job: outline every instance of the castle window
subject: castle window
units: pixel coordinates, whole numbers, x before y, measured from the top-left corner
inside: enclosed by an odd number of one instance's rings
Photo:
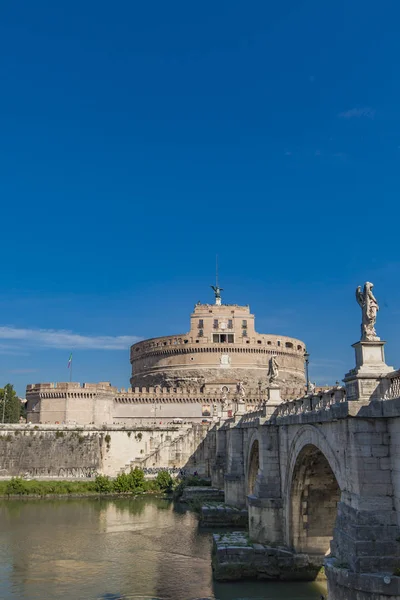
[[[242,336],[245,337],[247,337],[247,330],[244,329],[242,332]]]
[[[247,320],[242,320],[242,327],[243,329],[247,329]]]
[[[268,340],[267,345],[271,345],[271,341],[269,341]]]
[[[281,343],[278,339],[277,344],[278,347],[279,345],[280,347]]]
[[[232,329],[233,327],[233,321],[234,320],[230,319],[228,321],[228,329]]]
[[[203,337],[204,334],[203,329],[200,329],[198,335],[200,336],[198,337]]]
[[[213,327],[214,329],[218,329],[218,319],[214,319],[213,323]]]
[[[262,344],[262,341],[260,340],[257,341],[258,344]]]
[[[293,344],[290,342],[286,342],[285,344],[286,348],[293,348]]]
[[[198,325],[199,329],[203,329],[204,328],[204,324],[203,319],[200,319]]]
[[[234,335],[232,334],[213,334],[213,342],[216,343],[234,343]]]

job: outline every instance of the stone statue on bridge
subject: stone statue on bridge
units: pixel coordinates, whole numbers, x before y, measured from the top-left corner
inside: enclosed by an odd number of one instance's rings
[[[275,356],[272,356],[269,361],[269,372],[268,370],[269,385],[274,384],[278,376],[279,372],[279,366]]]
[[[236,387],[236,392],[239,398],[239,402],[244,402],[244,399],[246,394],[244,386],[242,381],[238,381]]]
[[[356,290],[356,299],[362,310],[361,341],[374,341],[379,339],[376,334],[375,327],[377,312],[379,310],[379,306],[375,297],[372,291],[373,284],[369,282],[365,282],[363,291],[361,291],[361,286],[358,286]]]

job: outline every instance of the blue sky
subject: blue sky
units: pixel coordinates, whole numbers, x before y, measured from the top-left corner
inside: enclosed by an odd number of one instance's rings
[[[400,5],[394,2],[295,0],[269,1],[136,2],[4,1],[0,8],[0,195],[1,201],[0,386],[10,380],[22,396],[28,382],[67,380],[68,353],[74,353],[74,379],[84,381],[111,380],[114,385],[127,386],[130,377],[129,344],[136,339],[186,331],[194,302],[212,301],[215,255],[219,254],[221,283],[225,302],[251,304],[259,331],[292,335],[306,341],[311,355],[310,376],[320,384],[332,383],[354,365],[352,345],[359,337],[360,311],[353,294],[356,286],[372,280],[381,306],[377,326],[378,334],[387,341],[387,363],[400,367],[399,189],[400,179]]]

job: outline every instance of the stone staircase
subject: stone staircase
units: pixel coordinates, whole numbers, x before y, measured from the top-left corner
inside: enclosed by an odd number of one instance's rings
[[[128,472],[136,467],[143,469],[145,471],[151,471],[146,475],[155,475],[159,470],[166,469],[177,472],[184,467],[189,457],[180,448],[187,442],[187,438],[192,432],[192,427],[179,432],[176,432],[177,436],[173,438],[169,437],[158,444],[144,455],[134,458],[126,464],[120,469],[119,474]],[[155,472],[151,473],[152,469]]]

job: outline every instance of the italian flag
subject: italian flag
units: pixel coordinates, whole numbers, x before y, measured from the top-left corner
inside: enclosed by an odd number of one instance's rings
[[[69,357],[67,368],[70,368],[72,363],[72,352]]]

